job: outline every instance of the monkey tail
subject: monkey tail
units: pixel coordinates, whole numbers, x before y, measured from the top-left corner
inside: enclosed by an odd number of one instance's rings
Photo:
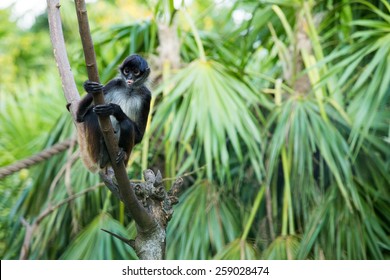
[[[90,145],[88,141],[88,132],[86,127],[84,123],[78,123],[76,124],[77,130],[77,135],[78,143],[80,148],[80,152],[81,158],[86,168],[92,172],[95,173],[99,170],[97,163],[97,159],[94,154],[90,149]]]

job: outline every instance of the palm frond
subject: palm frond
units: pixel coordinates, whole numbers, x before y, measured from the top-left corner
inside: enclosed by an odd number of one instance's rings
[[[241,239],[236,239],[230,243],[225,246],[214,258],[216,260],[255,260],[259,259],[259,254],[254,245],[246,241],[242,241]]]
[[[223,66],[213,61],[194,61],[176,75],[171,83],[175,83],[175,88],[166,96],[156,112],[152,125],[155,129],[164,125],[171,126],[165,139],[174,147],[178,144],[182,145],[191,141],[195,147],[202,146],[201,150],[193,150],[199,154],[194,155],[194,159],[201,157],[207,165],[207,174],[210,179],[215,171],[221,179],[224,174],[229,174],[229,169],[227,163],[233,155],[243,160],[243,143],[245,147],[245,152],[250,154],[251,160],[256,161],[261,157],[260,148],[261,140],[258,122],[250,109],[257,101],[256,96],[248,86]],[[261,165],[255,170],[258,177],[261,178]]]
[[[120,240],[101,230],[102,228],[126,238],[127,234],[128,234],[125,228],[115,220],[107,214],[101,214],[94,219],[74,240],[63,254],[62,253],[61,259],[74,260],[111,260],[115,259],[130,260],[135,260],[137,257],[134,251],[131,247],[126,245]]]
[[[240,214],[234,201],[218,191],[217,186],[204,181],[193,186],[187,192],[182,195],[180,204],[175,209],[173,217],[168,226],[167,233],[167,259],[211,259],[215,253],[220,252],[224,246],[238,237],[241,231]],[[226,223],[223,221],[231,221]]]
[[[294,260],[300,247],[300,239],[296,236],[278,236],[263,253],[262,255],[262,259],[275,260]]]

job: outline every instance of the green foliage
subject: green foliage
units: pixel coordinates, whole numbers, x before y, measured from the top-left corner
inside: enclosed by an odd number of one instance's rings
[[[298,249],[299,251],[300,245],[299,239],[295,236],[280,236],[275,239],[263,253],[262,258],[270,260],[291,260],[296,259],[297,253]]]
[[[241,239],[236,239],[227,245],[221,250],[219,252],[214,258],[216,260],[254,260],[259,259],[259,256],[257,251],[253,244],[244,240],[243,242]]]
[[[138,259],[134,251],[128,247],[123,246],[123,242],[115,238],[108,234],[103,234],[101,230],[103,227],[104,229],[122,236],[126,236],[127,232],[124,227],[111,217],[106,214],[101,214],[94,219],[72,242],[61,257],[61,259],[74,260],[95,260]]]
[[[96,49],[95,49],[97,57],[102,57],[99,61],[99,67],[101,70],[101,78],[104,82],[110,80],[116,73],[117,66],[130,54],[134,53],[138,53],[142,54],[147,53],[153,53],[156,48],[157,34],[157,27],[154,21],[148,20],[140,21],[133,24],[118,24],[111,27],[106,31],[99,32],[95,34]]]
[[[1,135],[0,144],[4,152],[3,156],[0,159],[0,164],[5,165],[39,151],[43,148],[42,144],[48,136],[50,130],[55,120],[59,118],[59,112],[63,111],[64,105],[62,104],[64,100],[63,96],[57,94],[53,96],[53,92],[58,92],[60,84],[58,83],[54,67],[51,67],[51,74],[49,71],[45,77],[39,80],[39,76],[32,72],[29,78],[37,83],[31,83],[23,79],[12,86],[12,90],[0,92],[1,103],[0,108],[0,123],[1,121],[0,131]]]
[[[223,193],[214,185],[206,181],[193,186],[181,196],[181,202],[175,209],[175,214],[169,224],[167,231],[167,259],[211,259],[214,254],[222,250],[224,246],[239,236],[241,230],[240,217],[240,213],[237,209],[237,205],[232,198],[230,198]],[[223,222],[228,220],[229,223]]]
[[[169,143],[168,158],[174,158],[173,154],[183,155],[177,159],[177,167],[191,165],[200,166],[206,164],[208,177],[210,180],[215,172],[220,178],[231,175],[229,163],[232,156],[242,161],[244,157],[244,152],[250,155],[249,159],[252,163],[257,176],[261,178],[262,165],[257,161],[261,156],[260,146],[261,138],[257,120],[250,109],[258,102],[256,95],[248,85],[220,64],[213,61],[204,62],[197,59],[176,74],[171,83],[175,84],[175,88],[164,99],[153,120],[153,127],[161,128],[165,125],[170,127],[165,136],[164,142]],[[189,157],[186,153],[186,149],[189,143],[194,148]]]
[[[167,259],[390,259],[390,112],[389,108],[390,86],[390,6],[387,0],[364,1],[232,1],[232,5],[216,4],[215,0],[195,1],[189,7],[177,7],[172,0],[147,1],[145,6],[118,0],[91,4],[88,8],[102,81],[106,81],[114,77],[117,64],[128,54],[136,52],[148,57],[154,74],[152,121],[143,143],[133,151],[129,172],[133,178],[141,174],[141,165],[160,168],[167,178],[185,174],[186,192],[181,196],[167,231]],[[134,251],[99,229],[103,228],[128,238],[134,238],[135,228],[125,216],[123,207],[100,186],[96,175],[88,173],[77,158],[76,147],[34,167],[0,180],[0,258],[18,259],[26,232],[21,219],[32,225],[42,217],[30,243],[28,259],[135,259]],[[58,76],[55,70],[45,23],[38,21],[30,31],[21,31],[9,18],[9,11],[0,11],[0,62],[10,69],[1,73],[0,98],[0,166],[6,165],[74,135],[73,125],[66,113]],[[69,56],[77,84],[81,86],[86,77],[72,2],[63,6],[63,18]],[[158,36],[160,24],[173,24],[179,38],[181,61],[180,69],[169,69],[169,62],[158,61],[160,47],[171,42]],[[121,10],[115,17],[100,16],[116,10],[120,1]],[[150,17],[134,19],[137,13]],[[54,207],[49,214],[42,216],[50,207]]]

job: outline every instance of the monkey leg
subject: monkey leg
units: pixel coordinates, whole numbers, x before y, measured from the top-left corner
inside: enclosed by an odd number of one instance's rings
[[[100,169],[103,169],[105,167],[110,163],[110,159],[105,142],[104,141],[103,137],[101,137],[100,140],[100,147],[99,152],[100,150],[99,157],[99,165]]]
[[[105,139],[101,138],[100,148],[99,161],[99,165],[100,169],[102,169],[107,166],[110,162],[110,160],[106,145],[105,146],[104,140]],[[127,154],[124,150],[120,145],[118,145],[119,147],[119,151],[118,151],[116,159],[115,158],[116,164],[119,164],[123,159],[125,162],[126,163],[128,159]]]
[[[108,103],[110,104],[96,105],[94,108],[94,112],[98,115],[110,116],[110,115],[114,116],[117,121],[119,125],[119,138],[118,145],[120,149],[117,156],[116,161],[118,163],[123,160],[124,160],[126,166],[129,159],[130,154],[135,143],[135,129],[136,125],[132,122],[122,110],[120,106],[113,103]]]
[[[120,136],[119,138],[118,145],[120,148],[120,152],[118,153],[117,162],[118,164],[118,161],[124,160],[126,166],[129,159],[132,150],[135,144],[135,130],[134,128],[135,124],[128,118],[126,118],[126,119],[119,122],[120,130]]]

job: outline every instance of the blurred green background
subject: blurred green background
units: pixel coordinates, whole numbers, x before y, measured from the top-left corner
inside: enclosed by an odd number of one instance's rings
[[[158,0],[138,1],[89,1],[87,7],[102,81],[106,82],[117,74],[116,66],[130,53],[139,53],[147,59],[152,69],[150,84],[154,98],[151,123],[143,142],[133,151],[128,170],[130,179],[140,179],[144,168],[160,169],[166,179],[184,175],[185,188],[167,230],[167,259],[390,259],[390,5],[387,0],[359,1],[338,0],[314,1],[221,0],[181,1]],[[135,226],[124,213],[124,208],[99,182],[98,176],[87,172],[79,160],[77,145],[41,163],[0,180],[0,259],[136,259],[133,251],[99,229],[103,228],[129,238],[135,236]],[[0,168],[16,162],[75,135],[74,126],[68,112],[51,46],[45,9],[36,15],[30,11],[15,13],[21,0],[0,10]],[[73,1],[63,0],[60,5],[68,56],[79,91],[83,95],[82,84],[87,78]],[[32,1],[39,7],[43,1]]]

